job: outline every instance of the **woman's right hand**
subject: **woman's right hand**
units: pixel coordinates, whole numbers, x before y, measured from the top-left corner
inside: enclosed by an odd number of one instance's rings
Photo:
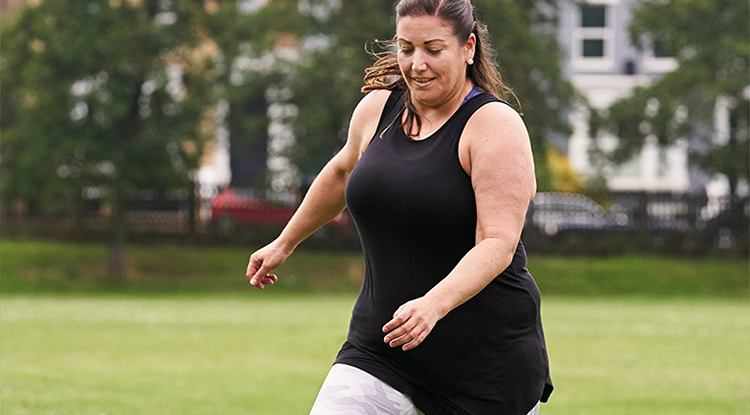
[[[250,284],[262,290],[267,285],[271,285],[278,280],[276,275],[269,273],[283,263],[300,242],[338,214],[346,207],[345,198],[345,188],[349,176],[370,140],[364,141],[375,135],[380,115],[390,94],[386,89],[369,92],[360,102],[351,117],[347,141],[342,150],[329,161],[313,182],[300,206],[282,233],[280,237],[251,255],[246,273]]]
[[[246,275],[250,284],[262,290],[264,289],[266,285],[271,285],[277,281],[278,277],[270,272],[282,264],[291,254],[291,250],[285,249],[279,241],[275,241],[256,251],[250,257]]]

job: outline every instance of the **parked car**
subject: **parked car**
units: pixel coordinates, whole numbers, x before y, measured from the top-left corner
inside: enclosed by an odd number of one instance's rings
[[[647,204],[647,216],[646,225],[649,231],[663,232],[681,234],[685,234],[689,232],[692,227],[692,223],[689,204],[683,200],[657,200],[651,201]]]
[[[532,202],[530,213],[531,224],[547,235],[555,235],[562,231],[577,230],[590,230],[594,231],[620,229],[628,227],[631,222],[630,217],[625,212],[616,210],[607,211],[600,205],[593,200],[583,195],[578,194],[551,192],[538,192]]]
[[[239,190],[230,187],[222,191],[211,200],[211,222],[216,226],[218,231],[223,234],[229,234],[234,232],[241,226],[283,226],[290,220],[297,208],[293,206],[281,205],[254,197],[252,192]],[[348,226],[350,221],[348,214],[342,212],[326,225],[331,228],[342,228]]]

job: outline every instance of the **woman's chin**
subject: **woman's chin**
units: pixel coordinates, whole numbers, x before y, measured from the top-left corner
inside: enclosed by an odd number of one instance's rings
[[[428,106],[440,101],[439,98],[440,98],[436,91],[416,88],[417,89],[411,89],[411,94],[413,102],[417,102],[423,105]]]

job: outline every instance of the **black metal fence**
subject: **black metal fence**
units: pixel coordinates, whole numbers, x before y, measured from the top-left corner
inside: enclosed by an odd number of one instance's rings
[[[750,205],[747,197],[738,199],[728,197],[714,198],[685,194],[633,192],[610,194],[605,207],[581,195],[554,193],[540,193],[531,204],[524,233],[524,241],[538,251],[567,254],[600,254],[652,252],[678,254],[736,253],[747,256],[750,249],[748,242]]]
[[[601,204],[581,195],[573,194],[540,192],[529,208],[523,236],[524,243],[533,252],[565,254],[607,254],[652,252],[695,255],[723,253],[736,253],[747,255],[750,248],[748,241],[750,208],[749,199],[713,198],[684,194],[636,193],[613,193]],[[164,191],[144,190],[128,206],[124,216],[130,240],[189,240],[195,243],[216,244],[238,243],[245,244],[259,244],[271,240],[291,217],[302,196],[290,193],[262,194],[252,190],[201,186],[192,191],[177,189]],[[107,239],[112,225],[112,208],[99,198],[96,191],[84,193],[84,202],[56,213],[42,213],[35,209],[32,202],[18,201],[4,207],[0,216],[3,235],[83,239]],[[333,247],[359,249],[358,236],[351,220],[345,213],[314,235],[308,243]]]

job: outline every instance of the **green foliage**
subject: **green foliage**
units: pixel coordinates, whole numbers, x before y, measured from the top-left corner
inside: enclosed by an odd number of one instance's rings
[[[22,8],[14,22],[3,27],[4,50],[0,62],[4,115],[2,122],[3,168],[3,195],[6,201],[19,197],[39,203],[42,208],[52,211],[80,203],[83,188],[98,188],[116,210],[141,188],[159,189],[185,183],[191,170],[197,166],[207,136],[201,129],[201,121],[211,100],[212,64],[209,56],[201,56],[198,49],[203,39],[205,13],[202,2],[124,1],[93,0],[82,2],[51,1]]]
[[[268,88],[293,91],[292,102],[301,108],[295,124],[298,144],[293,158],[303,172],[314,173],[344,143],[349,116],[359,100],[364,68],[374,61],[364,48],[373,39],[389,39],[394,31],[394,0],[343,1],[334,8],[325,0],[312,0],[302,4],[293,0],[273,1],[255,11],[243,10],[243,3],[233,0],[170,2],[157,1],[93,0],[84,2],[47,1],[21,10],[15,20],[3,27],[4,49],[0,64],[2,95],[3,197],[7,203],[19,198],[33,201],[47,211],[77,210],[83,188],[99,188],[114,207],[143,187],[160,189],[184,182],[200,160],[207,131],[199,123],[210,115],[206,110],[222,98],[229,104],[227,123],[233,156],[242,156],[268,140]],[[542,191],[552,182],[546,160],[545,138],[551,133],[568,131],[563,110],[569,103],[573,88],[561,77],[554,29],[554,1],[494,2],[478,0],[475,5],[488,25],[506,79],[520,97],[532,139]],[[284,43],[302,47],[301,61],[281,57]],[[185,72],[177,75],[184,89],[176,94],[175,80],[169,77],[169,63],[181,64]]]
[[[296,137],[299,144],[294,160],[301,170],[310,173],[316,173],[345,142],[350,115],[361,98],[360,89],[363,83],[364,70],[374,62],[364,47],[376,39],[391,39],[395,30],[393,0],[371,0],[365,1],[343,0],[338,8],[325,8],[322,1],[314,2],[327,12],[312,16],[315,24],[310,27],[307,36],[318,39],[324,44],[308,53],[300,63],[293,83],[294,95],[293,101],[300,109],[296,124]]]
[[[592,117],[592,130],[606,130],[619,137],[619,147],[607,156],[617,164],[629,160],[644,144],[648,136],[663,146],[673,144],[678,140],[686,138],[699,143],[690,158],[709,173],[722,173],[728,177],[733,194],[739,181],[748,179],[748,126],[750,90],[750,41],[747,35],[747,18],[750,13],[748,2],[727,0],[673,0],[657,2],[643,0],[637,4],[630,27],[632,42],[643,48],[658,42],[674,54],[679,64],[678,68],[646,87],[636,88],[631,97],[618,101],[607,111]],[[715,143],[713,128],[714,105],[721,99],[728,103],[730,114],[730,128],[728,140],[724,143]]]

